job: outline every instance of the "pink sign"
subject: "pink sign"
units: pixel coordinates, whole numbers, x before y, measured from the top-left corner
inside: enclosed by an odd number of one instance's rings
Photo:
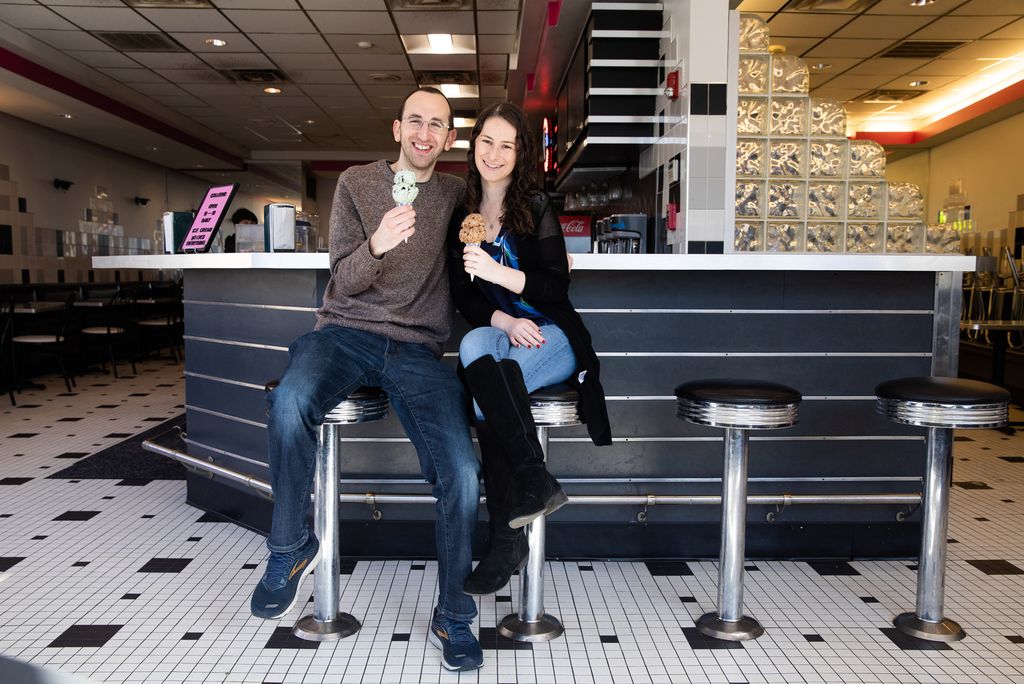
[[[215,233],[221,222],[238,186],[238,183],[229,185],[211,187],[207,192],[190,228],[181,245],[181,252],[203,252],[208,251]]]

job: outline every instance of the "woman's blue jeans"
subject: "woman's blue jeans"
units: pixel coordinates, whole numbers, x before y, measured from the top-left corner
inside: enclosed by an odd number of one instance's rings
[[[266,543],[271,552],[288,552],[304,546],[310,532],[306,520],[314,474],[318,427],[327,413],[359,386],[381,387],[417,452],[423,477],[431,484],[437,501],[435,531],[438,560],[439,611],[448,618],[468,622],[476,616],[476,602],[461,589],[472,568],[471,541],[476,524],[479,498],[479,463],[473,449],[466,413],[464,390],[453,369],[439,360],[425,344],[399,342],[378,334],[332,325],[299,337],[289,348],[290,360],[278,387],[269,394],[268,448],[271,482],[275,498],[271,532]]]
[[[576,368],[577,362],[567,338],[561,329],[552,323],[541,327],[541,335],[546,343],[536,348],[512,346],[507,334],[495,327],[482,327],[473,329],[463,337],[459,351],[461,364],[465,367],[486,354],[490,354],[496,360],[511,359],[517,362],[520,367],[528,392],[567,380]],[[474,399],[474,409],[477,420],[484,420],[481,410]]]

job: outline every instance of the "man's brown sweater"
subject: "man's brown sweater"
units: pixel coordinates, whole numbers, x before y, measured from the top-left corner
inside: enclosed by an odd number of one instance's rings
[[[396,205],[391,194],[394,175],[387,161],[347,168],[339,178],[334,198],[330,226],[330,257],[331,275],[318,316],[317,329],[332,324],[373,332],[400,341],[428,344],[439,356],[449,335],[452,307],[447,274],[445,242],[448,225],[453,210],[463,202],[466,183],[455,176],[434,172],[428,182],[418,183],[419,193],[412,206],[416,210],[415,232],[407,243],[401,243],[378,259],[369,254],[369,239],[378,228],[384,214]]]

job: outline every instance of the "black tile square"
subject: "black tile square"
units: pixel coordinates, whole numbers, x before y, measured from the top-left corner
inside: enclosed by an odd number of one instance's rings
[[[84,567],[89,565],[89,561],[78,561],[74,563],[73,562],[72,567]]]
[[[983,482],[977,481],[963,481],[959,482],[955,481],[951,484],[966,490],[977,490],[992,489],[990,486]]]
[[[578,568],[579,571],[584,572],[584,571],[593,572],[593,566],[591,565],[579,565]]]
[[[652,576],[692,576],[693,574],[686,562],[681,561],[661,560],[646,561],[645,564],[649,572]]]
[[[818,642],[824,642],[825,640],[823,637],[817,634],[805,634],[804,637],[807,642],[817,643]]]
[[[90,454],[86,452],[65,452],[56,456],[56,458],[65,459],[77,459],[85,457]]]
[[[410,570],[425,570],[425,564],[414,564],[410,566]]]
[[[202,632],[187,632],[182,636],[181,640],[195,641],[200,639],[203,634]]]
[[[393,633],[391,641],[396,642],[408,642],[410,638],[410,633]]]
[[[0,227],[0,254],[5,255],[13,255],[13,229],[11,225],[7,224],[2,224]]]
[[[115,486],[124,487],[128,486],[135,487],[145,486],[154,480],[150,479],[140,478],[127,478],[121,480],[115,484]]]
[[[20,404],[16,407],[19,409],[28,409],[37,408],[41,407],[41,405],[35,404]]]
[[[151,514],[145,514],[141,516],[141,519],[150,519],[155,518],[155,515]]]
[[[754,571],[759,571],[759,569],[756,565],[750,564],[752,565],[746,565],[744,566],[744,570],[749,572]]]
[[[909,564],[906,566],[909,570],[916,571],[920,568],[919,567],[918,564]]]
[[[196,542],[200,541],[203,537],[192,536],[194,537],[190,537],[186,540],[189,542]]]
[[[951,650],[951,646],[947,643],[943,642],[928,641],[907,635],[894,628],[881,628],[881,631],[896,645],[902,650]]]
[[[807,561],[808,565],[820,575],[825,576],[839,575],[850,576],[856,576],[861,574],[845,561]]]
[[[342,559],[340,563],[340,569],[339,574],[344,575],[351,575],[353,572],[358,562],[357,560],[347,559]]]
[[[149,393],[132,393],[127,396],[134,397],[142,397],[149,396]]]
[[[684,627],[682,630],[689,645],[692,650],[711,650],[734,649],[744,649],[742,643],[738,641],[728,641],[711,638],[699,633],[696,627]]]
[[[1017,644],[1024,644],[1024,636],[1014,635],[1009,635],[1005,637],[1012,643]]]
[[[1013,463],[1020,463],[1024,462],[1024,457],[1020,456],[1005,456],[1001,457],[998,457],[1002,460]]]
[[[619,643],[619,638],[615,635],[600,635],[601,644],[602,643],[608,644],[613,643]]]
[[[1024,570],[1005,560],[999,559],[994,560],[967,560],[966,562],[987,575],[1019,575],[1024,574]]]
[[[8,514],[4,513],[6,514],[0,514],[0,518],[8,518],[12,517],[13,514]]]
[[[180,572],[193,560],[189,558],[152,558],[136,572],[149,573],[176,573]]]
[[[103,500],[111,500],[115,498],[116,497],[112,496],[108,495],[109,496],[104,496],[100,498]]]
[[[38,435],[40,433],[15,433],[17,434],[10,435],[9,438],[30,438]]]
[[[25,560],[25,557],[0,557],[0,572],[6,571],[8,570],[21,561]]]
[[[705,241],[705,254],[724,254],[724,241]]]
[[[690,110],[690,115],[707,115],[709,104],[709,85],[705,83],[691,83],[689,88]]]
[[[947,544],[956,544],[960,543],[959,541],[954,538],[948,538],[947,540]]]
[[[258,568],[258,564],[254,564],[250,563],[251,564],[244,564],[241,569],[249,570]]]
[[[275,628],[274,632],[264,647],[266,649],[315,649],[319,647],[320,642],[308,641],[294,636],[289,626],[285,626]]]
[[[480,627],[479,632],[479,641],[483,649],[488,650],[533,650],[533,644],[528,642],[518,642],[503,636],[498,633],[495,627]]]
[[[84,419],[82,418],[84,417],[64,417],[59,419],[58,418],[58,422],[76,422]]]
[[[31,540],[42,540],[46,539],[49,535],[38,535],[31,537]]]
[[[34,478],[20,477],[6,477],[4,478],[0,478],[0,485],[20,485],[29,482]]]
[[[216,523],[231,522],[226,518],[217,514],[209,512],[205,512],[196,522],[205,523]]]
[[[697,599],[692,596],[680,596],[679,598],[681,602],[685,604],[692,603],[697,603]]]
[[[120,598],[123,600],[134,600],[139,598],[142,594],[134,593],[126,593]]]
[[[974,439],[966,436],[955,436],[953,441],[960,442],[971,442],[975,441]]]
[[[121,438],[121,439],[130,437],[134,436],[130,433],[120,433],[116,432],[114,433],[110,433],[104,436],[104,438]]]
[[[976,521],[985,522],[989,521],[989,519],[985,517],[976,517],[975,519]]]
[[[111,409],[120,408],[120,404],[105,404],[103,405],[99,405],[95,408],[106,409]],[[102,385],[100,386],[104,386],[106,385]]]
[[[495,603],[507,603],[511,604],[513,598],[509,595],[510,596],[495,596]]]
[[[878,599],[872,596],[865,596],[863,597],[859,597],[864,603],[868,604],[879,603]]]
[[[1014,503],[1015,501],[1011,499],[1001,499],[1001,502],[1006,503]]]
[[[66,511],[52,520],[55,521],[86,521],[91,519],[100,513],[100,511]]]
[[[98,648],[103,646],[121,629],[123,625],[72,625],[47,646],[52,647]]]
[[[708,115],[723,116],[727,114],[727,86],[723,83],[713,83],[708,86],[709,90],[708,97]]]

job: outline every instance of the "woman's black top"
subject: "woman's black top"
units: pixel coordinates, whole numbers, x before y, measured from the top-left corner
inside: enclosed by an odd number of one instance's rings
[[[560,225],[551,200],[544,192],[537,190],[531,196],[531,214],[536,230],[529,236],[516,236],[519,269],[526,275],[522,297],[562,330],[569,342],[577,361],[577,371],[565,381],[578,390],[581,397],[581,410],[591,438],[595,445],[608,445],[612,443],[604,392],[600,382],[600,366],[588,331],[569,300],[568,289],[570,280],[565,244]],[[492,315],[497,308],[481,291],[465,271],[462,257],[464,246],[458,238],[459,228],[467,213],[463,207],[453,214],[448,236],[449,272],[454,303],[472,327],[490,326]]]

